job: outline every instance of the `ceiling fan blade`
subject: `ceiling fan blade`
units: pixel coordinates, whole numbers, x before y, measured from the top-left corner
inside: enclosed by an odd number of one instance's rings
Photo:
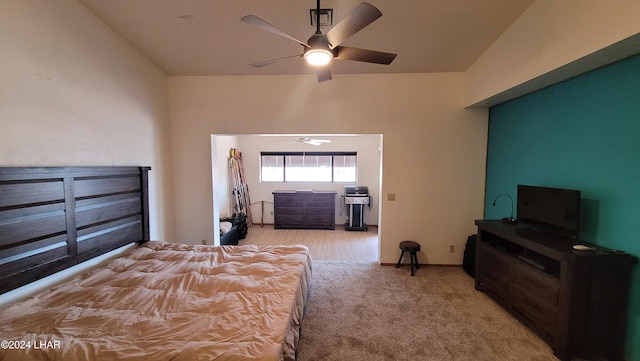
[[[294,41],[305,47],[309,47],[309,45],[280,29],[258,17],[254,15],[247,15],[243,17],[242,16],[241,21],[253,25],[277,35]]]
[[[326,33],[326,37],[331,45],[332,48],[335,48],[347,39],[370,24],[377,19],[382,16],[382,13],[375,7],[369,3],[363,2],[331,29]]]
[[[261,67],[283,60],[296,57],[302,57],[303,54],[297,54],[295,55],[284,57],[268,60],[263,61],[250,64],[249,65],[256,67]]]
[[[344,47],[340,46],[335,49],[338,55],[333,58],[339,60],[348,60],[365,62],[381,64],[388,65],[396,58],[397,54],[383,52],[371,50],[349,47]]]
[[[319,139],[305,138],[301,137],[293,141],[302,144],[317,145],[315,146],[321,145],[327,143],[331,143],[331,141],[327,139]]]
[[[324,81],[331,80],[332,76],[330,68],[328,65],[327,65],[318,69],[317,75],[318,79],[318,82],[322,82]]]
[[[332,143],[330,142],[332,141],[328,140],[308,139],[303,142],[306,144],[317,146],[319,146],[323,144]]]
[[[306,137],[299,137],[294,140],[288,143],[296,143],[313,145],[318,146],[327,143],[332,143],[332,141],[331,140],[319,139],[313,139]]]

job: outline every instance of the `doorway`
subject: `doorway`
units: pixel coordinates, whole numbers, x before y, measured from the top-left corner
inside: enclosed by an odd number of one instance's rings
[[[214,220],[230,216],[233,212],[233,206],[228,167],[229,149],[235,148],[241,151],[249,190],[254,224],[273,224],[273,191],[280,190],[314,189],[335,190],[337,194],[336,215],[336,225],[345,224],[347,217],[347,210],[342,199],[345,186],[368,186],[374,204],[366,210],[365,221],[368,225],[376,226],[378,237],[378,259],[379,257],[379,243],[381,215],[382,156],[383,134],[236,134],[211,134],[211,149],[213,193],[213,212]],[[321,151],[356,151],[358,174],[356,183],[272,182],[260,182],[260,153],[264,151],[292,151],[296,152]],[[296,140],[300,137],[327,140],[320,145],[302,144]],[[214,221],[214,243],[219,242],[219,226]],[[337,227],[335,232],[342,232],[344,227]]]

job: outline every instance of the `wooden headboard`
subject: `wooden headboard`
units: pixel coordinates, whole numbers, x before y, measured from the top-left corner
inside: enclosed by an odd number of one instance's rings
[[[150,167],[47,167],[36,168],[10,167],[0,169],[0,271],[0,294],[42,278],[133,242],[143,243],[149,240],[148,174]]]

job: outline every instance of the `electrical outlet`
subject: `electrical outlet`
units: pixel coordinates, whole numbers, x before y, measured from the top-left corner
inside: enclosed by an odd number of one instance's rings
[[[387,196],[387,200],[390,201],[395,201],[396,195],[395,193],[388,193]]]
[[[272,215],[273,217],[274,213],[273,210],[272,212],[271,210],[270,215]]]
[[[449,253],[455,253],[455,245],[450,245],[449,251],[451,252]]]
[[[339,212],[339,216],[342,216],[342,212]]]
[[[207,245],[207,240],[203,239],[204,240],[201,240],[202,245]]]

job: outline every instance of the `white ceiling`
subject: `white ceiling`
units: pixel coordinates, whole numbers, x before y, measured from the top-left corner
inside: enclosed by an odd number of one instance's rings
[[[301,60],[293,57],[259,69],[248,65],[255,62],[299,54],[303,51],[300,45],[240,21],[241,16],[253,14],[302,40],[309,38],[316,29],[310,25],[309,9],[316,7],[316,1],[310,0],[79,0],[100,19],[126,39],[169,75],[251,75],[316,73]],[[334,61],[330,68],[334,74],[458,72],[466,70],[535,0],[368,0],[382,12],[383,16],[342,44],[344,45],[399,54],[391,66],[348,61]],[[326,0],[321,2],[321,8],[334,8],[334,24],[338,22],[359,4],[361,0]],[[321,30],[326,33],[330,27]]]

